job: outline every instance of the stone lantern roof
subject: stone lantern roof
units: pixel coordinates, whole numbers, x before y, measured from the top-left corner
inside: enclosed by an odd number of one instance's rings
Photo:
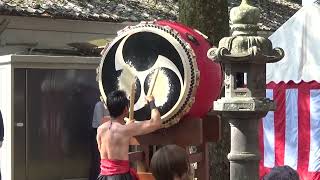
[[[260,19],[258,25],[260,30],[271,31],[275,31],[299,10],[302,6],[289,0],[252,0],[252,5],[260,9]],[[241,2],[241,0],[228,0],[229,4],[229,11],[234,7],[238,6]]]

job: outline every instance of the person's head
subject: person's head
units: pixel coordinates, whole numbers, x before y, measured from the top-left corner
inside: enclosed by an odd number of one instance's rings
[[[263,180],[299,180],[299,176],[297,172],[289,166],[285,165],[287,166],[279,166],[272,168],[270,172],[263,177]]]
[[[188,180],[189,178],[189,169],[190,165],[188,159],[187,153],[186,153],[185,149],[182,148],[176,145],[168,145],[159,149],[153,156],[151,160],[151,164],[150,165],[151,171],[156,180]]]
[[[127,99],[126,94],[124,91],[120,90],[116,90],[111,92],[107,95],[107,107],[112,118],[116,118],[122,115],[127,115],[128,111],[129,100]]]

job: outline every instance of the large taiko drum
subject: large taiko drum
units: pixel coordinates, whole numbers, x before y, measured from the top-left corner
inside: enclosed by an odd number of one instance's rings
[[[98,73],[99,90],[105,103],[107,94],[114,90],[120,89],[124,90],[130,95],[130,82],[135,82],[136,88],[134,106],[134,119],[141,121],[150,118],[150,110],[148,106],[145,106],[145,97],[148,91],[153,78],[157,76],[152,93],[155,98],[155,104],[159,109],[164,126],[168,127],[178,122],[183,116],[202,117],[212,108],[213,101],[217,99],[220,93],[222,79],[221,66],[207,58],[207,52],[210,47],[210,43],[206,39],[201,33],[184,25],[170,21],[155,21],[151,22],[143,22],[135,26],[131,26],[119,31],[118,35],[108,46],[104,52]]]

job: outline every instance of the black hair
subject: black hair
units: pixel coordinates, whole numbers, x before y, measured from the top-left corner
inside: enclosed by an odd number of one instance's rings
[[[126,96],[126,94],[124,91],[120,90],[116,90],[111,92],[107,95],[107,107],[109,111],[111,117],[114,118],[115,118],[121,115],[125,109],[129,105],[129,101]]]
[[[182,147],[175,145],[168,145],[159,149],[152,157],[150,165],[151,171],[156,180],[174,180],[175,175],[176,176],[181,178],[184,174],[189,175],[189,162],[188,157],[186,151]]]
[[[297,172],[289,166],[285,165],[286,166],[279,166],[272,168],[270,172],[263,177],[263,180],[299,180],[299,176]]]

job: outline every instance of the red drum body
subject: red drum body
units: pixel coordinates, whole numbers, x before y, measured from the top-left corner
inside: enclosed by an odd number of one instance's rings
[[[99,88],[102,96],[102,100],[106,103],[106,98],[108,93],[114,90],[121,89],[125,91],[130,95],[131,86],[131,82],[135,83],[136,87],[134,109],[135,112],[134,116],[137,121],[141,121],[150,118],[150,111],[146,105],[144,99],[148,91],[155,72],[158,72],[153,92],[155,99],[155,103],[159,108],[164,125],[168,127],[178,122],[184,116],[197,117],[201,117],[211,110],[213,103],[220,95],[222,80],[222,74],[220,65],[210,60],[207,56],[207,52],[211,45],[201,33],[182,24],[170,21],[156,21],[152,22],[144,22],[137,25],[128,27],[120,31],[117,36],[108,46],[104,52],[98,73]]]

